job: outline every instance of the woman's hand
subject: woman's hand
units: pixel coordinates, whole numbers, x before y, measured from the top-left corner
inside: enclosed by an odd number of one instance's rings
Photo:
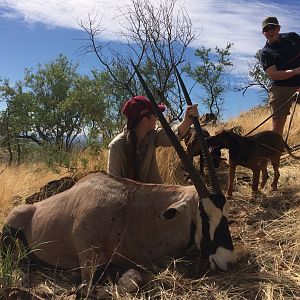
[[[186,133],[190,127],[193,123],[193,118],[195,117],[199,118],[198,105],[199,104],[195,104],[191,105],[188,105],[186,109],[185,114],[183,121],[179,124],[178,131],[180,138],[184,138],[183,137]]]
[[[187,122],[186,126],[191,126],[193,123],[193,117],[195,117],[199,118],[198,105],[199,104],[195,104],[191,105],[188,105],[186,109],[184,118],[183,122]]]

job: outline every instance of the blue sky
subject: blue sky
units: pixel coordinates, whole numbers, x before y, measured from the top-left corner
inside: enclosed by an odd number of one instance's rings
[[[76,51],[86,43],[82,40],[87,37],[78,24],[78,20],[86,20],[89,13],[97,11],[104,30],[102,34],[103,39],[116,41],[116,33],[120,28],[119,23],[116,18],[130,3],[130,0],[62,0],[0,0],[0,35],[1,39],[0,54],[0,78],[9,78],[11,82],[23,79],[25,68],[36,68],[39,63],[44,64],[54,59],[61,53],[65,54],[72,62],[78,62],[80,72],[87,73],[94,67],[98,68],[99,64],[93,54],[81,56]],[[265,40],[261,32],[261,20],[267,16],[272,15],[277,16],[281,25],[281,32],[294,31],[300,34],[299,9],[300,0],[271,1],[235,0],[177,0],[178,7],[184,7],[191,18],[193,29],[199,36],[193,43],[191,47],[196,48],[203,45],[207,47],[224,47],[227,42],[233,42],[232,57],[234,64],[232,75],[236,80],[248,72],[248,62],[251,61],[256,51],[264,45]],[[231,92],[225,96],[225,109],[224,118],[228,119],[248,110],[261,102],[257,91],[253,89],[246,93],[244,99],[241,93]],[[206,112],[200,104],[199,108],[200,112]]]

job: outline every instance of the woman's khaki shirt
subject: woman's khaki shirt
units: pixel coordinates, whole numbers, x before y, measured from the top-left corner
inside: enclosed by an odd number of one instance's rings
[[[162,183],[162,180],[159,171],[157,163],[156,154],[156,148],[161,146],[164,147],[171,147],[172,144],[166,133],[164,129],[160,128],[156,128],[156,129],[147,133],[144,138],[137,150],[137,156],[139,168],[138,173],[138,181],[149,183]],[[126,127],[123,132],[116,136],[109,145],[107,172],[113,175],[128,178],[128,170],[133,166],[132,162],[127,162],[126,147]],[[178,126],[174,126],[173,130],[179,140],[178,131]]]

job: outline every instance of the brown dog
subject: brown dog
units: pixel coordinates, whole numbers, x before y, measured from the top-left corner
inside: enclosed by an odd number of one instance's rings
[[[271,161],[274,171],[274,178],[271,186],[273,191],[277,189],[277,185],[280,174],[279,171],[280,157],[285,149],[289,155],[295,159],[300,160],[300,157],[293,155],[290,148],[278,133],[271,131],[264,131],[251,136],[241,136],[229,130],[224,130],[213,136],[209,136],[206,140],[209,146],[218,146],[222,149],[223,148],[229,149],[229,169],[227,193],[228,198],[232,196],[234,176],[237,164],[250,169],[253,171],[252,190],[253,192],[257,192],[259,183],[260,171],[262,171],[262,177],[261,188],[264,187],[268,178],[267,167],[268,161]]]
[[[199,173],[203,175],[204,173],[204,159],[201,153],[201,151],[200,142],[195,129],[194,127],[191,127],[187,132],[184,137],[184,141],[186,145],[186,151],[187,155],[192,162],[195,156],[199,156],[199,164],[200,168]],[[219,167],[219,163],[221,159],[221,152],[219,148],[212,147],[209,149],[209,153],[212,159],[214,167],[217,168]],[[202,128],[202,132],[204,137],[206,138],[210,136],[209,132],[206,129]]]

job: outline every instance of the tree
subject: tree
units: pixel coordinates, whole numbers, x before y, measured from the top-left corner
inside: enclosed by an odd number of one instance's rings
[[[15,84],[15,86],[11,86],[9,81],[10,80],[6,79],[1,81],[0,90],[0,99],[5,102],[6,109],[0,113],[0,126],[1,146],[7,149],[9,156],[9,164],[11,164],[13,160],[14,153],[17,152],[17,161],[20,162],[21,157],[21,148],[24,148],[26,135],[26,132],[30,132],[32,128],[32,121],[30,117],[31,108],[30,107],[31,101],[31,97],[29,93],[24,93],[22,84],[20,81]]]
[[[71,136],[76,137],[80,132],[82,124],[82,119],[80,113],[69,103],[73,100],[72,95],[73,91],[76,87],[76,83],[79,79],[77,72],[77,65],[71,64],[65,56],[61,55],[58,58],[43,66],[39,64],[37,73],[27,69],[24,81],[25,87],[29,89],[33,99],[33,106],[32,117],[34,124],[34,130],[33,134],[37,137],[39,141],[46,143],[54,143],[60,148],[69,148]]]
[[[106,107],[106,111],[104,115],[100,118],[98,114],[96,123],[98,129],[102,133],[103,141],[109,140],[119,132],[123,129],[125,122],[125,118],[121,111],[124,100],[128,99],[131,96],[127,90],[117,85],[111,76],[107,71],[100,72],[96,70],[93,70],[92,73],[96,81],[98,81],[101,88],[105,93],[104,99]],[[124,77],[128,75],[125,70],[121,68],[121,69],[114,71],[116,72],[120,72]]]
[[[262,102],[267,105],[268,99],[269,89],[270,83],[270,79],[264,71],[260,61],[260,52],[258,51],[254,57],[254,61],[253,61],[249,63],[249,76],[247,76],[243,83],[240,87],[236,88],[236,90],[241,91],[243,91],[243,96],[249,88],[254,87],[259,87],[260,91],[262,94]]]
[[[92,70],[92,78],[85,76],[80,79],[80,86],[81,88],[74,91],[74,95],[73,104],[80,109],[82,115],[85,119],[85,131],[88,131],[89,138],[98,139],[100,133],[103,139],[104,140],[108,140],[123,128],[124,124],[124,118],[120,109],[123,100],[129,97],[128,93],[122,89],[120,90],[114,83],[110,75],[106,71],[100,72],[96,70]]]
[[[185,59],[185,53],[188,46],[193,40],[195,36],[191,28],[191,22],[185,10],[180,8],[175,15],[176,4],[175,0],[162,1],[156,6],[149,0],[131,0],[131,5],[120,13],[120,24],[124,24],[123,29],[119,34],[123,45],[122,52],[108,47],[111,45],[97,42],[97,39],[103,31],[99,23],[97,23],[97,17],[88,16],[88,22],[80,22],[80,26],[85,30],[88,36],[88,44],[81,48],[82,53],[86,53],[90,52],[95,53],[99,61],[114,81],[118,89],[124,89],[132,96],[144,92],[135,76],[131,63],[132,60],[137,64],[158,101],[164,102],[170,110],[173,119],[178,119],[182,114],[185,103],[176,80],[173,70],[173,65],[179,66]],[[109,51],[109,56],[105,56],[105,51]]]
[[[217,117],[221,117],[223,109],[224,103],[224,98],[222,97],[229,85],[229,83],[225,81],[225,76],[229,73],[230,69],[233,65],[229,59],[230,53],[230,49],[233,44],[229,42],[224,49],[219,48],[215,46],[215,52],[217,53],[212,53],[212,49],[203,47],[203,46],[195,51],[195,55],[200,59],[200,64],[194,68],[189,64],[186,65],[185,70],[190,77],[194,79],[197,83],[201,85],[206,93],[206,97],[203,98],[203,103],[208,109],[209,113],[214,113]]]
[[[30,70],[26,70],[25,85],[30,91],[34,103],[33,104],[32,118],[34,123],[34,133],[42,143],[53,143],[62,149],[69,150],[75,138],[82,132],[85,127],[90,126],[96,119],[99,120],[105,115],[106,107],[104,100],[106,94],[96,78],[92,79],[88,77],[79,75],[77,71],[78,66],[73,64],[64,56],[60,55],[57,59],[44,66],[39,65],[38,70],[35,74]]]
[[[9,158],[8,165],[11,165],[13,158],[13,153],[11,143],[11,137],[9,123],[9,110],[8,108],[4,111],[0,112],[0,144],[1,148],[5,148],[7,151],[9,155]]]
[[[110,91],[105,89],[110,79],[106,74],[99,74],[91,78],[87,76],[82,76],[77,73],[77,65],[72,64],[65,56],[61,55],[59,57],[44,66],[39,65],[37,72],[30,70],[26,70],[24,82],[17,83],[16,86],[11,86],[8,81],[3,81],[0,87],[1,97],[6,103],[7,111],[1,115],[2,124],[8,124],[1,127],[6,129],[2,136],[9,137],[9,141],[16,140],[29,140],[39,145],[53,144],[59,149],[70,150],[75,138],[85,130],[97,132],[97,138],[99,134],[99,129],[106,127],[105,121],[109,108],[106,98],[110,95]]]

